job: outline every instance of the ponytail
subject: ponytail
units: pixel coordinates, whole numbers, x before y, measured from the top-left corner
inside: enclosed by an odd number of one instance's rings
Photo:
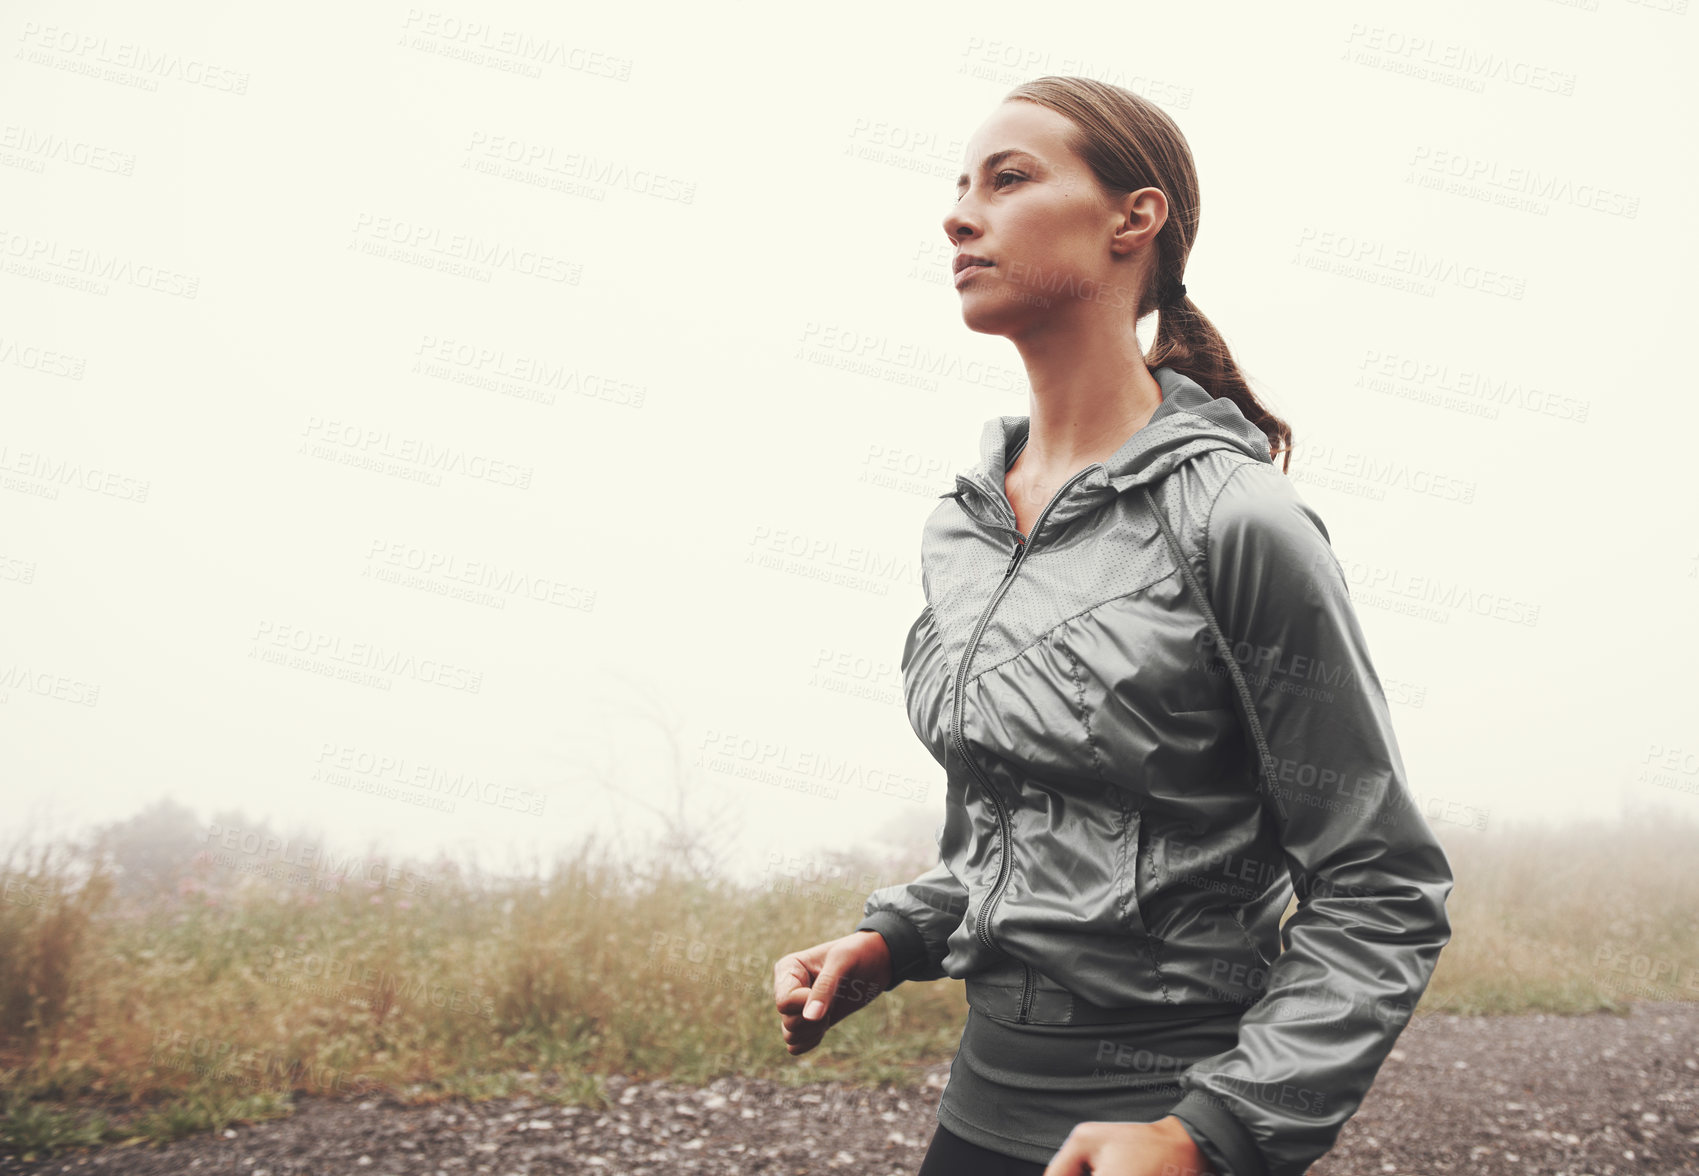
[[[1185,294],[1181,276],[1198,228],[1200,191],[1189,145],[1169,115],[1153,103],[1128,89],[1086,77],[1044,76],[1015,87],[1004,99],[1030,101],[1062,114],[1076,125],[1068,142],[1088,165],[1105,192],[1116,196],[1146,187],[1158,187],[1168,200],[1169,216],[1156,238],[1155,259],[1135,312],[1135,322],[1159,308],[1158,332],[1146,363],[1151,368],[1165,365],[1195,381],[1213,397],[1230,399],[1269,439],[1271,460],[1283,455],[1282,470],[1288,471],[1292,444],[1291,428],[1258,401],[1217,329]]]
[[[1288,424],[1261,404],[1249,387],[1218,330],[1187,295],[1183,294],[1160,307],[1155,341],[1146,360],[1148,368],[1167,366],[1200,384],[1212,397],[1230,399],[1247,419],[1268,435],[1271,460],[1280,460],[1283,472],[1288,472],[1293,438]]]

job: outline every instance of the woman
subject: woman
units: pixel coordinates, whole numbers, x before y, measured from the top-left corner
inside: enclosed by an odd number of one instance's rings
[[[874,891],[854,932],[777,961],[774,992],[789,1053],[806,1053],[831,1025],[896,983],[963,978],[970,1011],[921,1174],[1296,1176],[1327,1151],[1364,1096],[1424,990],[1449,934],[1450,863],[1410,796],[1385,701],[1324,525],[1285,478],[1291,430],[1260,404],[1181,281],[1198,224],[1198,184],[1186,139],[1163,111],[1127,90],[1079,77],[1044,77],[1016,88],[975,133],[945,230],[956,248],[956,284],[966,325],[1013,341],[1031,378],[1031,416],[987,420],[977,466],[931,512],[921,540],[925,607],[909,631],[901,661],[910,723],[947,772],[939,864],[911,882]],[[1161,316],[1148,360],[1134,328],[1152,310]]]

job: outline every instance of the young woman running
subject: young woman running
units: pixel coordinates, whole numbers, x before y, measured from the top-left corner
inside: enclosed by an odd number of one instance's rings
[[[930,513],[921,538],[925,606],[907,634],[901,663],[910,724],[946,772],[939,864],[912,881],[874,891],[855,931],[777,961],[774,993],[789,1053],[807,1053],[832,1025],[897,983],[962,978],[970,1009],[921,1176],[1013,1173],[1049,1176],[1297,1176],[1334,1144],[1414,1010],[1449,935],[1450,862],[1411,797],[1385,699],[1324,524],[1287,480],[1291,429],[1260,404],[1181,279],[1199,224],[1199,188],[1188,143],[1165,112],[1129,91],[1082,77],[1043,77],[1014,89],[974,134],[944,229],[955,248],[955,283],[967,327],[1012,341],[1030,376],[1030,414],[985,421],[978,464]],[[1153,310],[1160,316],[1150,356],[1143,355],[1134,326]]]

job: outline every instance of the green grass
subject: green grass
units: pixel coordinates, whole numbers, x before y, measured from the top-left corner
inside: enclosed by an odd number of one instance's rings
[[[159,1141],[288,1113],[295,1095],[381,1094],[408,1102],[530,1094],[545,1100],[599,1106],[607,1074],[700,1083],[722,1074],[755,1075],[784,1083],[912,1081],[917,1067],[951,1059],[966,1009],[958,981],[905,985],[834,1028],[817,1050],[796,1059],[785,1053],[771,996],[772,964],[785,953],[846,933],[860,917],[862,890],[850,886],[800,893],[621,865],[582,849],[524,877],[468,876],[446,861],[410,866],[429,888],[350,882],[334,888],[254,878],[204,855],[182,854],[172,885],[145,890],[100,850],[60,846],[12,853],[0,873],[0,1153],[33,1157],[122,1140]],[[1627,999],[1699,999],[1699,859],[1694,824],[1663,814],[1613,825],[1591,822],[1555,832],[1498,822],[1489,833],[1436,824],[1458,877],[1450,905],[1454,932],[1420,1010],[1473,1013],[1613,1011]],[[840,876],[898,882],[928,865],[925,845],[899,858],[842,854]]]
[[[26,1161],[53,1155],[70,1148],[95,1146],[122,1137],[101,1113],[58,1109],[23,1097],[9,1096],[0,1110],[0,1138],[8,1149]]]

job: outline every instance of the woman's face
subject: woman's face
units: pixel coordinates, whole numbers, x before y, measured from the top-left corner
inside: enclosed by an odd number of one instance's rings
[[[1154,258],[1153,242],[1167,216],[1166,199],[1158,189],[1148,187],[1113,201],[1105,197],[1088,165],[1065,144],[1074,124],[1061,114],[1032,102],[1014,99],[1000,104],[967,144],[965,172],[957,185],[958,198],[943,223],[956,252],[957,267],[969,256],[991,263],[953,271],[965,324],[980,332],[1010,335],[1060,314],[1072,316],[1092,307],[1130,321],[1145,270]]]

